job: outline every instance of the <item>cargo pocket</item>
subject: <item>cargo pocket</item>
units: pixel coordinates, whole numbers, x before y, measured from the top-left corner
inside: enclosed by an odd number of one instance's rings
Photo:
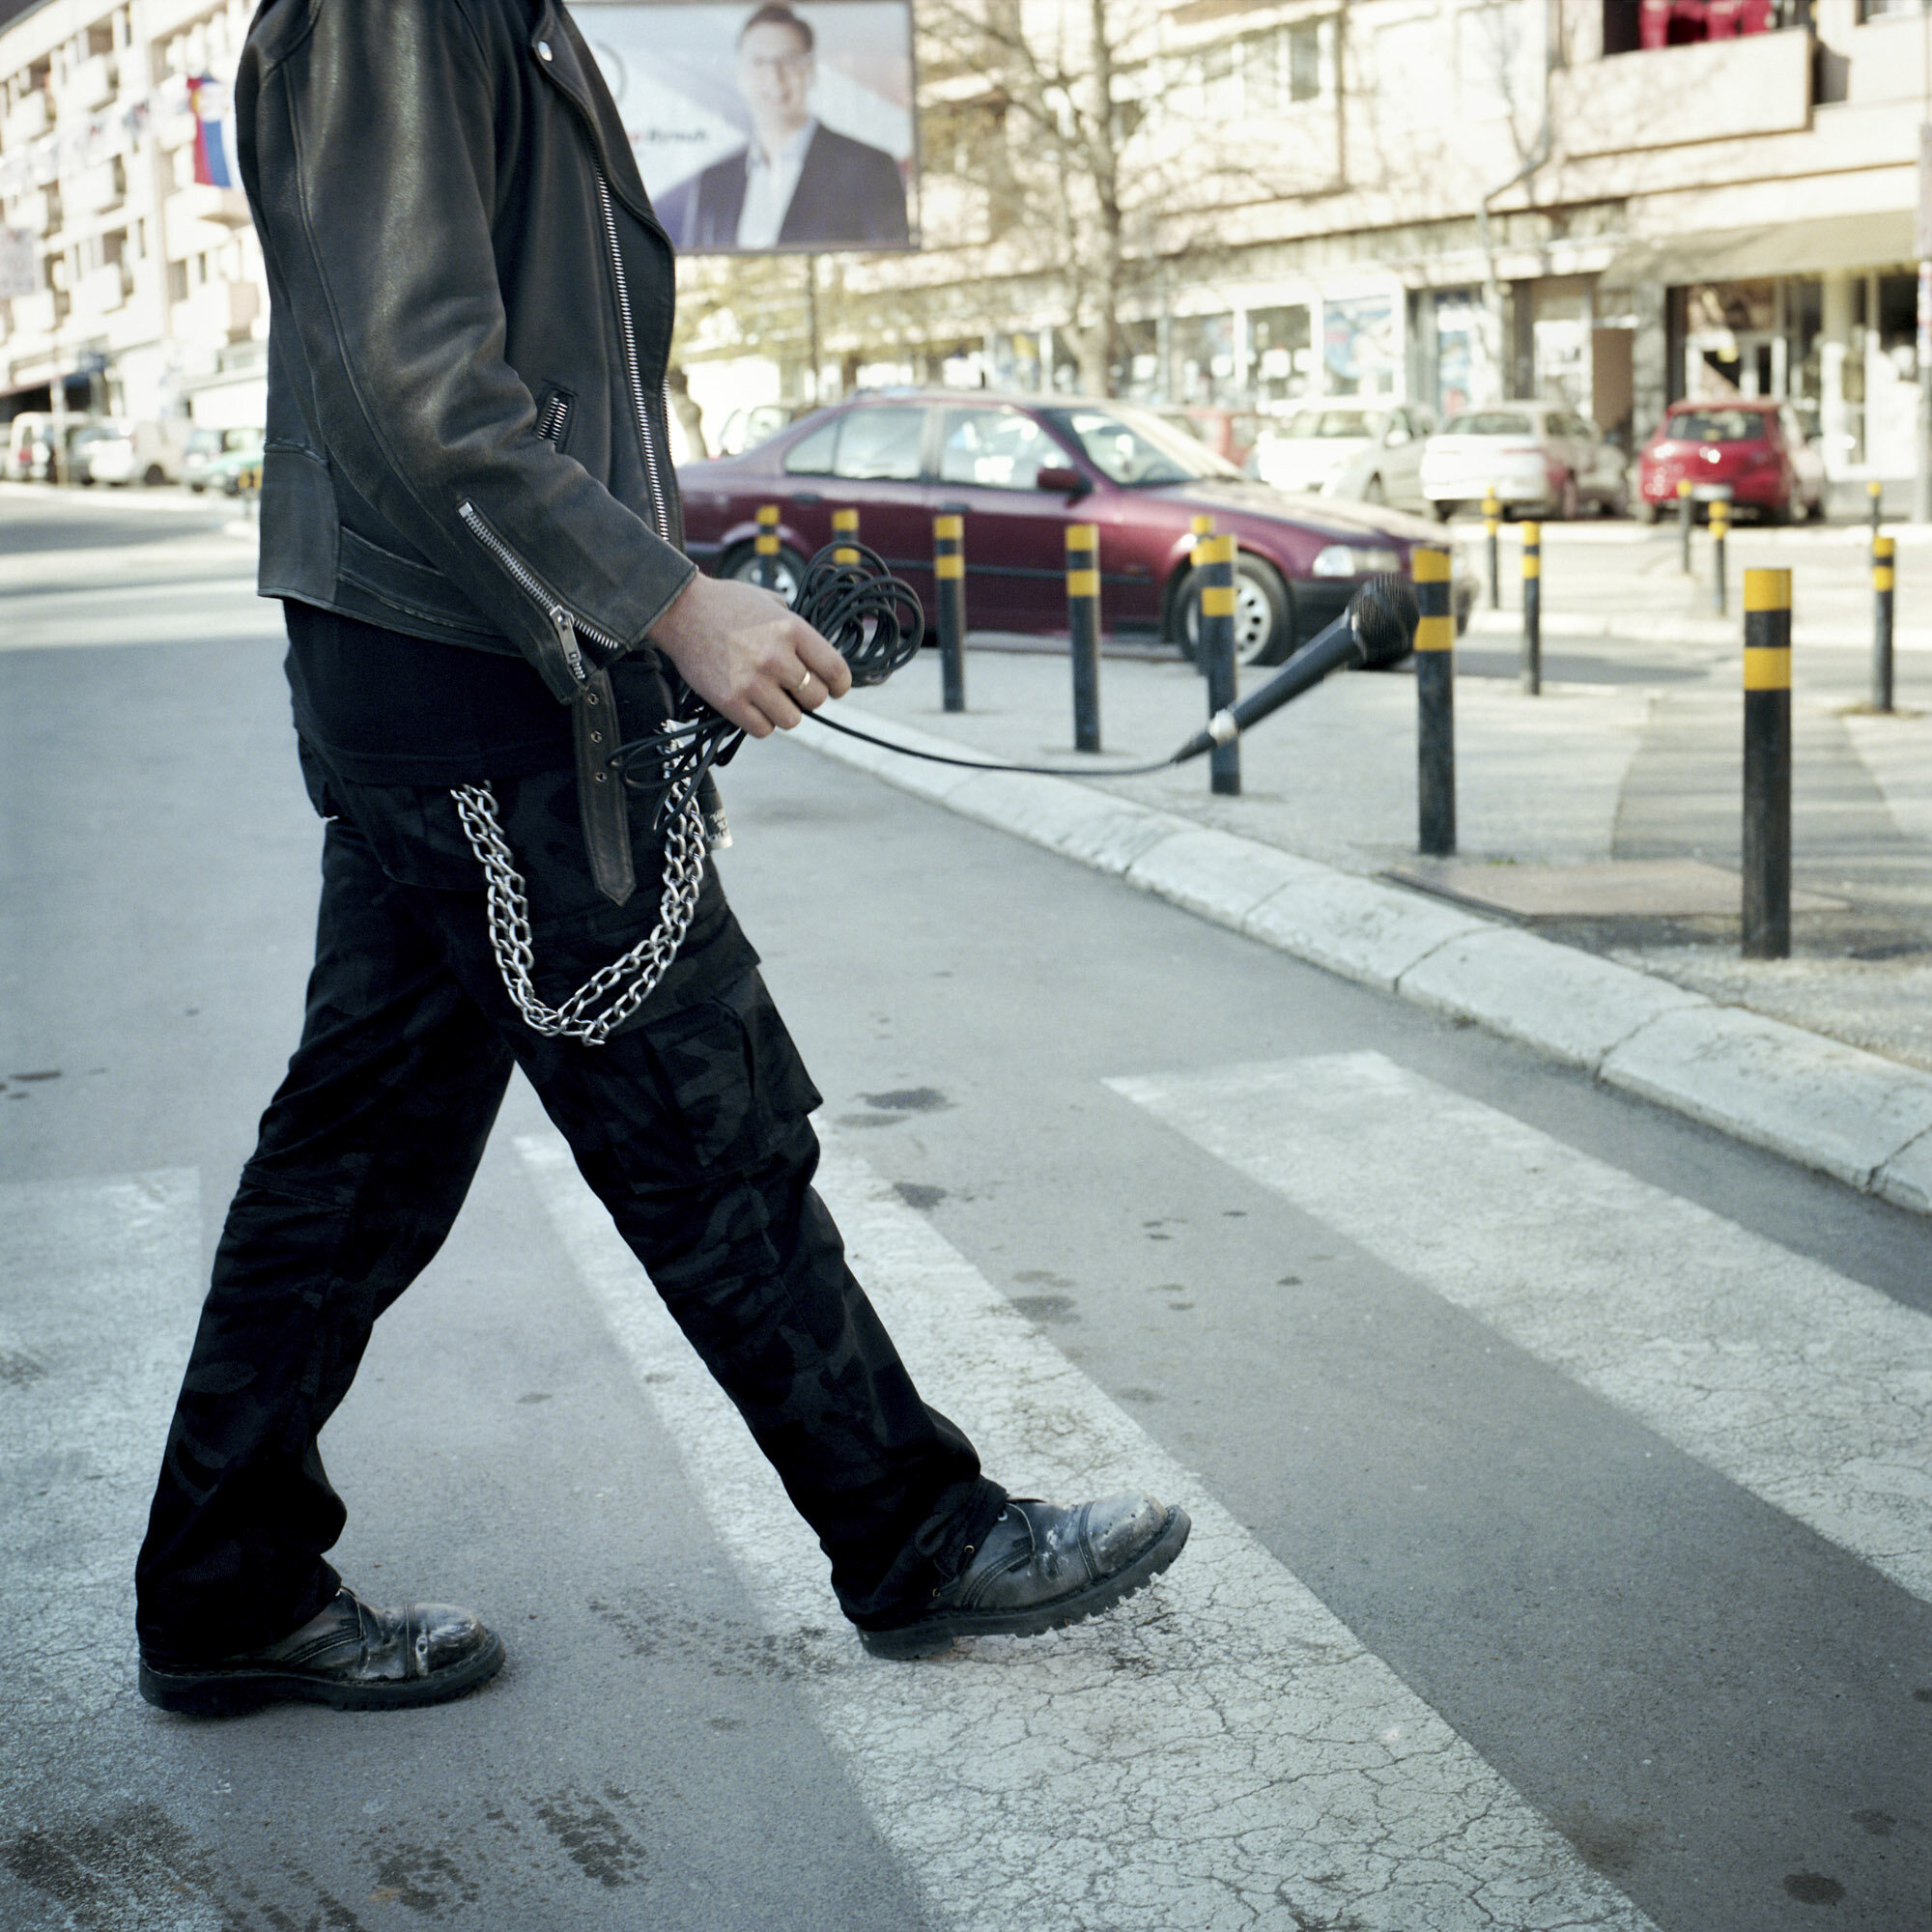
[[[712,998],[646,1021],[641,1031],[662,1080],[684,1143],[677,1151],[697,1170],[729,1172],[745,1169],[765,1155],[798,1121],[822,1103],[759,973],[752,968]]]

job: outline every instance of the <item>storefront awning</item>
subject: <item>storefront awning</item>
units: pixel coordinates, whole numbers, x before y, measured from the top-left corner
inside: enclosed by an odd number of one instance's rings
[[[1632,244],[1621,251],[1600,278],[1603,288],[1627,288],[1648,283],[1680,285],[1894,266],[1914,260],[1914,213],[1908,209],[1707,233]]]

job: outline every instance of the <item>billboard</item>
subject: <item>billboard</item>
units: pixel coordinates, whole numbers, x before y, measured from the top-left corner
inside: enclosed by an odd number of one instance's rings
[[[917,245],[914,70],[910,0],[794,0],[794,4],[716,4],[714,0],[574,0],[573,16],[599,62],[623,120],[647,190],[674,243],[685,252],[750,253],[906,249]]]

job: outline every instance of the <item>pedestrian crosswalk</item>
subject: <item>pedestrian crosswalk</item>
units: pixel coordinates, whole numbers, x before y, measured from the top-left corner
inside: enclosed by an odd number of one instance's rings
[[[172,1169],[141,1175],[0,1185],[0,1513],[8,1548],[6,1617],[0,1620],[0,1737],[35,1736],[53,1719],[90,1718],[133,1696],[132,1565],[166,1424],[187,1353],[201,1287],[199,1190],[194,1170]]]
[[[1672,1443],[1854,1554],[1925,1601],[1932,1592],[1932,1321],[1833,1270],[1368,1051],[1110,1083],[1118,1093],[1576,1381],[1634,1414]]]
[[[708,1379],[557,1139],[524,1137],[518,1145],[565,1247],[682,1452],[688,1476],[783,1645],[810,1658],[805,1693],[884,1835],[927,1890],[935,1922],[965,1932],[1067,1927],[1096,1932],[1179,1932],[1180,1927],[1348,1925],[1368,1932],[1476,1932],[1476,1928],[1643,1927],[1650,1923],[1273,1557],[849,1150],[830,1146],[819,1185],[923,1392],[974,1435],[989,1469],[1015,1490],[1069,1499],[1142,1485],[1186,1501],[1196,1525],[1185,1558],[1151,1589],[1107,1618],[1040,1640],[982,1640],[930,1665],[879,1665],[836,1622],[819,1554],[729,1406]]]
[[[1197,1527],[1184,1558],[1110,1616],[1039,1640],[985,1639],[918,1665],[870,1660],[837,1614],[819,1549],[551,1131],[513,1143],[550,1231],[683,1463],[683,1475],[846,1779],[943,1932],[1182,1932],[1182,1928],[1347,1926],[1364,1932],[1647,1928],[1654,1922],[1319,1598],[835,1131],[819,1184],[922,1390],[973,1434],[992,1473],[1019,1492],[1070,1499],[1142,1485],[1188,1506]],[[1115,1079],[1114,1095],[1405,1277],[1924,1601],[1932,1600],[1932,1320],[1811,1260],[1370,1051]],[[0,1634],[0,1732],[70,1737],[132,1700],[128,1565],[201,1287],[200,1197],[191,1170],[0,1188],[0,1468],[14,1555],[7,1633]]]

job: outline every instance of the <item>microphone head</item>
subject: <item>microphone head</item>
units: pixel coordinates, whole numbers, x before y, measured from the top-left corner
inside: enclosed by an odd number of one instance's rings
[[[1350,611],[1352,629],[1366,668],[1384,668],[1400,662],[1411,653],[1420,615],[1418,601],[1409,582],[1402,577],[1387,575],[1374,578],[1355,595]]]

